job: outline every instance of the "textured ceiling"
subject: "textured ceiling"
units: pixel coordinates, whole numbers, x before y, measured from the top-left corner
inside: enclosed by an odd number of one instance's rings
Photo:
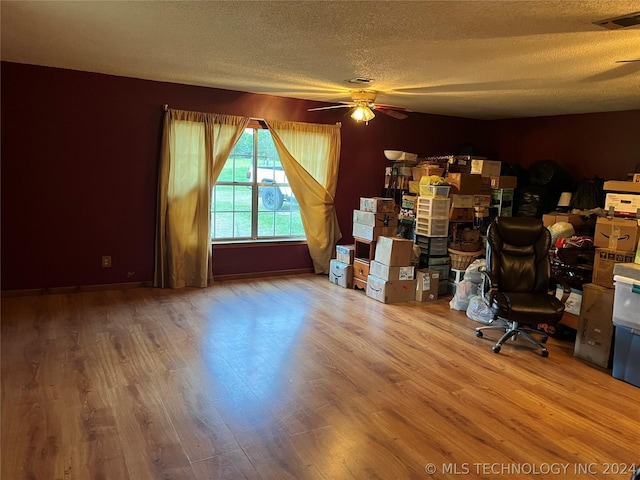
[[[1,52],[3,60],[31,64],[331,102],[349,100],[347,78],[362,77],[375,79],[369,87],[379,91],[378,102],[421,112],[487,119],[640,109],[640,63],[614,63],[618,60],[640,59],[640,26],[611,31],[592,24],[596,21],[640,11],[639,0],[523,1],[447,1],[204,1],[200,2],[78,1],[1,1]]]

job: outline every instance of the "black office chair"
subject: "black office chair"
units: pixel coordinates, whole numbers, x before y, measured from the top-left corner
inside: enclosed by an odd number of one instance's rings
[[[552,327],[561,320],[564,310],[564,302],[569,295],[571,289],[561,280],[552,278],[549,254],[551,235],[541,220],[529,217],[497,217],[487,230],[486,267],[482,270],[483,280],[482,295],[494,314],[493,320],[489,326],[476,328],[477,337],[483,338],[483,331],[489,329],[504,330],[504,333],[492,348],[494,353],[499,353],[504,342],[510,338],[516,339],[521,336],[541,348],[541,356],[548,357],[548,351],[544,345],[548,338],[548,332],[540,329],[541,324],[546,328]],[[556,299],[554,283],[560,283],[563,288],[563,300]],[[535,338],[534,334],[541,335],[539,340]]]

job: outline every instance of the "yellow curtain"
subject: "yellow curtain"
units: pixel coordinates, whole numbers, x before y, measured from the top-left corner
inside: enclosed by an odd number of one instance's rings
[[[161,287],[179,288],[187,286],[206,287],[211,277],[211,245],[210,228],[211,216],[210,209],[212,188],[232,149],[249,123],[249,118],[168,109],[165,113],[161,153],[158,195],[158,214],[156,234],[156,250],[154,286]]]
[[[316,273],[329,273],[330,259],[334,257],[335,246],[342,236],[339,227],[335,210],[334,199],[337,182],[341,142],[339,125],[322,125],[270,120],[265,120],[271,133],[282,164],[293,192],[299,204],[309,250]]]

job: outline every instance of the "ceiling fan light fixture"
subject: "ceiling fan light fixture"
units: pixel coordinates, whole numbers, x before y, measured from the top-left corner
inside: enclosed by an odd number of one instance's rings
[[[365,105],[358,105],[352,113],[351,117],[358,122],[362,121],[367,122],[374,118],[375,115],[369,106]]]

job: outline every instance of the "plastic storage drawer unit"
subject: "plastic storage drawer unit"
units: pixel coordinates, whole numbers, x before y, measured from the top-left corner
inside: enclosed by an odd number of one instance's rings
[[[447,218],[448,220],[451,199],[443,197],[418,197],[416,216],[420,217],[443,218]]]

